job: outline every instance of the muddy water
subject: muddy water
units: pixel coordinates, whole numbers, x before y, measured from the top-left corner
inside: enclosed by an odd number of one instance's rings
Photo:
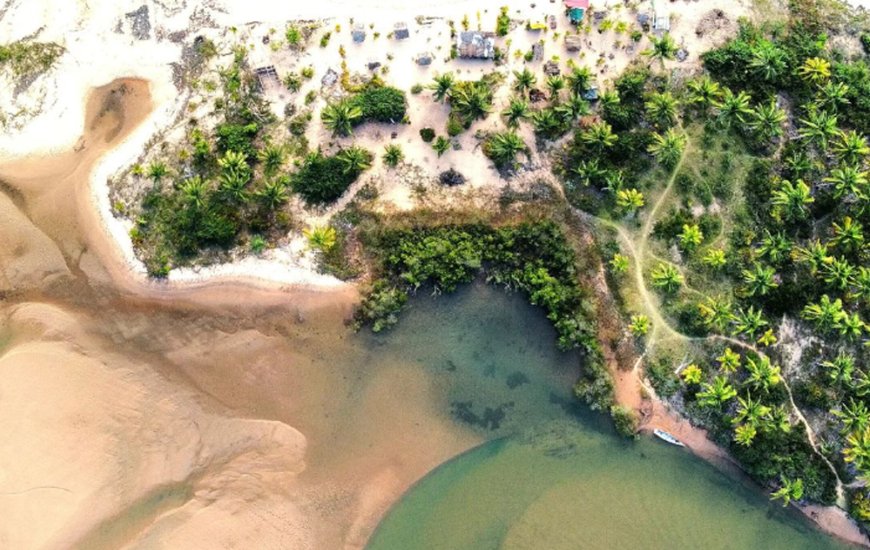
[[[418,297],[398,329],[386,336],[352,333],[344,327],[357,297],[352,289],[330,293],[288,292],[234,281],[181,290],[139,283],[127,277],[101,227],[89,199],[87,176],[99,157],[126,137],[151,111],[148,84],[126,79],[95,90],[89,100],[83,134],[74,151],[44,159],[29,159],[0,167],[0,434],[0,548],[152,548],[217,547],[280,548],[362,548],[389,507],[414,483],[443,462],[482,443],[557,425],[568,425],[581,438],[607,446],[595,460],[607,462],[623,451],[604,421],[576,406],[569,393],[579,358],[554,351],[554,334],[541,314],[518,299],[477,285],[448,298]],[[508,527],[514,516],[496,514],[495,520],[468,514],[465,523],[444,522],[436,509],[427,525],[473,530],[489,521]],[[528,548],[529,529],[552,529],[531,509],[515,527],[511,548]],[[625,475],[610,475],[607,493],[628,495],[645,474],[627,469]],[[459,476],[431,499],[449,498],[440,508],[449,509],[465,481]],[[685,455],[660,460],[656,463],[695,468]],[[756,514],[768,510],[762,498],[743,505]],[[682,498],[678,493],[663,496],[676,509]],[[495,468],[489,478],[517,474]],[[713,483],[700,475],[699,492]],[[524,471],[540,466],[530,461]]]

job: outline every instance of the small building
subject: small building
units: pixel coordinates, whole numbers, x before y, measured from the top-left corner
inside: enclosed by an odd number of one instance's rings
[[[637,14],[636,20],[639,26],[645,31],[649,31],[651,18],[650,13],[642,12]]]
[[[458,34],[457,41],[457,48],[459,57],[469,59],[493,59],[495,56],[495,33],[491,32],[471,31],[463,31]]]
[[[582,46],[582,37],[577,34],[570,34],[565,36],[565,43],[567,51],[572,52],[576,52],[581,50]]]
[[[581,95],[583,99],[590,102],[596,102],[599,98],[599,94],[597,86],[593,85],[584,91]]]
[[[334,85],[338,80],[338,73],[331,68],[329,68],[322,78],[320,83],[325,87],[330,87]]]
[[[410,34],[407,24],[402,22],[399,22],[394,25],[393,37],[398,40],[403,40],[409,38]]]
[[[539,61],[543,60],[544,54],[544,46],[542,40],[532,45],[532,55],[533,61]]]
[[[559,64],[555,61],[547,61],[543,67],[543,71],[546,75],[551,76],[556,76],[561,74],[561,69],[560,71]]]
[[[580,24],[582,21],[586,12],[589,8],[590,3],[589,0],[564,0],[565,5],[569,19],[572,24]]]
[[[281,87],[281,83],[276,70],[273,65],[266,66],[255,68],[254,72],[257,78],[258,86],[260,91],[265,91],[274,86]]]
[[[654,17],[653,27],[653,31],[659,33],[665,33],[670,31],[670,15],[666,14],[656,13]]]
[[[415,61],[418,65],[425,66],[431,65],[434,59],[434,55],[430,52],[425,52],[420,54],[416,57]]]
[[[353,26],[351,33],[353,42],[360,43],[364,42],[366,37],[366,33],[364,25],[358,23]]]

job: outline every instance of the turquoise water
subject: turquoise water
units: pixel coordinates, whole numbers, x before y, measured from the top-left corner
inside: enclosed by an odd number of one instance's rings
[[[825,549],[845,547],[816,530],[798,514],[773,503],[755,486],[726,476],[685,451],[647,438],[632,443],[616,436],[605,419],[574,403],[570,389],[579,367],[579,356],[554,351],[554,334],[540,312],[519,298],[478,284],[446,298],[417,297],[392,334],[367,337],[369,349],[402,350],[412,367],[426,370],[435,382],[437,406],[459,426],[482,435],[488,442],[440,466],[418,483],[394,506],[370,540],[367,550],[470,549],[705,548]]]

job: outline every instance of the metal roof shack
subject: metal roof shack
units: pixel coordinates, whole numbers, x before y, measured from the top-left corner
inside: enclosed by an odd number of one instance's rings
[[[654,18],[653,29],[654,31],[662,33],[670,31],[670,14],[662,14],[656,13]]]
[[[457,39],[457,47],[459,56],[463,58],[472,59],[493,59],[495,55],[495,33],[491,32],[467,31],[459,32]]]
[[[362,43],[366,37],[366,33],[364,25],[360,24],[355,24],[353,28],[351,33],[353,42],[358,43]]]
[[[401,40],[409,38],[409,30],[407,24],[402,22],[400,22],[395,24],[393,33],[394,39]]]

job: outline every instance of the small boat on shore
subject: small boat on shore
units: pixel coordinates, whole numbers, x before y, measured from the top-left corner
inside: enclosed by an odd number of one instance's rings
[[[667,432],[663,430],[658,429],[654,429],[653,432],[654,435],[664,441],[673,445],[681,447],[686,447],[679,439]]]

